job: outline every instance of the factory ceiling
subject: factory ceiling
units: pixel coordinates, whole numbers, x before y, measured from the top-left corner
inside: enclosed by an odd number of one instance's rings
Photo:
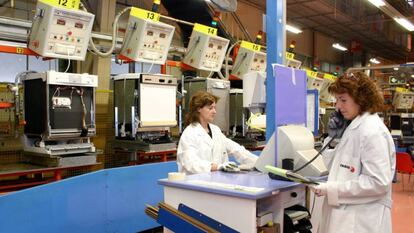
[[[414,54],[407,49],[406,31],[397,24],[389,17],[383,13],[377,8],[365,0],[286,0],[287,8],[287,22],[295,25],[302,29],[310,29],[319,32],[336,39],[349,47],[352,41],[361,44],[364,50],[372,54],[397,62],[406,62],[414,60]],[[409,18],[413,19],[414,8],[412,0],[386,0],[391,5],[403,15]],[[266,0],[240,0],[242,2],[266,11]]]

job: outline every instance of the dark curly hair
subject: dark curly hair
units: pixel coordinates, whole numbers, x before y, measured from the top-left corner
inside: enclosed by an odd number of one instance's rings
[[[205,91],[198,91],[192,96],[190,101],[189,104],[189,111],[186,115],[185,120],[185,125],[187,126],[194,123],[199,122],[199,113],[198,111],[199,109],[217,102],[220,98],[216,96],[209,93]]]
[[[361,113],[367,112],[371,113],[380,112],[384,110],[384,101],[383,96],[378,86],[365,74],[361,72],[346,74],[340,77],[329,87],[328,91],[332,94],[339,94],[348,93],[353,99],[361,108]]]

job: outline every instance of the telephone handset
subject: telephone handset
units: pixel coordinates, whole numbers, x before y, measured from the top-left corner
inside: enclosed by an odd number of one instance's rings
[[[341,138],[346,128],[347,128],[350,123],[350,121],[345,119],[341,112],[338,110],[337,110],[333,112],[332,113],[328,122],[328,135],[332,138],[337,138],[337,139]]]

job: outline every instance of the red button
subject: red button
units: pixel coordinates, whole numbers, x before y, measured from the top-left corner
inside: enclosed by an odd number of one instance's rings
[[[70,36],[71,34],[72,36],[72,32],[70,31],[66,33]]]

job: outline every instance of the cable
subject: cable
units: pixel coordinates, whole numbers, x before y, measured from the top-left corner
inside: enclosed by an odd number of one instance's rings
[[[69,50],[67,49],[68,63],[66,70],[63,72],[66,73],[68,71],[71,63],[70,55],[69,54]]]
[[[116,46],[116,42],[118,33],[118,22],[121,15],[122,15],[129,10],[133,9],[131,8],[133,7],[126,7],[115,16],[113,27],[112,36],[112,43],[110,48],[108,51],[104,52],[99,51],[96,47],[93,41],[92,36],[90,36],[89,40],[89,44],[92,49],[93,52],[102,57],[106,57],[112,54]],[[81,8],[81,9],[87,12],[87,11],[83,4],[81,3],[80,2]]]
[[[80,88],[80,90],[78,94],[79,94],[81,102],[83,108],[82,115],[82,128],[85,130],[87,130],[86,123],[86,114],[87,110],[84,102],[83,95],[84,92],[82,88]]]
[[[300,168],[293,170],[294,173],[296,173],[304,168],[313,162],[317,157],[321,155],[321,154],[329,145],[335,138],[336,140],[336,137],[333,137],[317,154],[318,155],[316,155],[309,161],[300,167]]]
[[[314,194],[313,201],[311,209],[311,213],[310,213],[312,217],[313,213],[313,212],[315,204],[316,198],[316,194]]]
[[[153,67],[155,59],[153,55],[151,59],[152,61],[152,62],[148,71],[146,72],[149,73],[150,73]]]
[[[233,48],[237,45],[241,43],[241,41],[237,41],[237,42],[232,45],[231,45],[226,54],[225,63],[225,78],[227,79],[229,78],[228,63],[230,53]]]

